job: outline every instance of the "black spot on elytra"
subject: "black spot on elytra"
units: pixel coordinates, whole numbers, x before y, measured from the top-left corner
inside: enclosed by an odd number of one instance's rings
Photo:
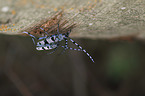
[[[45,38],[44,43],[47,44],[49,43],[47,42]]]
[[[46,48],[42,47],[43,50],[46,50],[44,49]]]
[[[55,41],[53,36],[51,39],[53,41]]]

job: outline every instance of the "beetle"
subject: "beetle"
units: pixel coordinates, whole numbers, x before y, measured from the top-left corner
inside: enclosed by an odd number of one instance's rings
[[[44,31],[45,32],[45,36],[44,36],[37,38],[33,35],[28,32],[25,31],[21,33],[29,34],[28,35],[33,38],[32,39],[33,42],[36,46],[36,50],[50,50],[55,49],[51,52],[47,54],[51,54],[56,51],[56,49],[61,45],[59,44],[61,41],[65,41],[65,45],[60,47],[64,48],[63,52],[62,53],[66,51],[68,49],[73,50],[82,51],[90,58],[93,63],[94,61],[94,60],[90,54],[77,43],[72,39],[69,37],[69,35],[71,32],[71,30],[67,31],[69,32],[64,33],[60,33],[59,30],[59,25],[58,23],[57,34],[52,35],[50,36],[44,29],[40,27],[40,29]],[[68,40],[69,40],[78,47],[78,49],[74,48],[68,47]],[[36,41],[37,39],[37,43]]]

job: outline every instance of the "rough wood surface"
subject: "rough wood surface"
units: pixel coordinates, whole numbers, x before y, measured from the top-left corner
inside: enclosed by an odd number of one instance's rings
[[[124,36],[132,36],[136,38],[139,38],[144,39],[145,37],[145,0],[0,0],[0,25],[0,33],[2,34],[15,35],[19,35],[25,29],[29,28],[33,26],[42,20],[46,20],[46,19],[50,18],[60,10],[64,10],[63,18],[69,18],[74,22],[78,24],[72,31],[71,36],[72,37],[94,38],[98,39],[98,38],[102,39],[113,38]]]

